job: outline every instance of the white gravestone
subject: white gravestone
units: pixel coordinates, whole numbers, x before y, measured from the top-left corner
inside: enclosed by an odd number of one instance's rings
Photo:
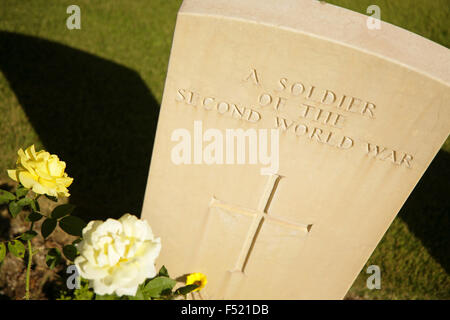
[[[380,29],[367,28],[367,17],[341,8],[311,0],[185,0],[179,11],[142,215],[149,220],[156,234],[162,238],[162,252],[158,262],[164,263],[173,275],[180,276],[185,272],[202,272],[208,276],[208,284],[202,292],[204,298],[233,299],[342,299],[448,135],[450,127],[450,57],[449,50],[417,35],[383,22]]]

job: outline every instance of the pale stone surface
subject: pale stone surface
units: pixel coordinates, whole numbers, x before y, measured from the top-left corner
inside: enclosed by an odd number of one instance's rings
[[[450,129],[449,50],[419,36],[385,23],[379,31],[366,28],[367,17],[332,5],[306,0],[186,0],[179,12],[142,215],[149,221],[156,235],[162,237],[162,250],[159,263],[164,263],[173,276],[179,276],[186,272],[204,272],[210,281],[202,293],[205,298],[256,299],[339,299],[343,297],[416,184],[447,137]],[[280,163],[278,175],[260,175],[261,165],[193,164],[174,164],[171,159],[172,148],[178,143],[170,139],[175,129],[184,128],[193,133],[194,121],[202,121],[203,129],[248,129],[275,128],[280,125]]]

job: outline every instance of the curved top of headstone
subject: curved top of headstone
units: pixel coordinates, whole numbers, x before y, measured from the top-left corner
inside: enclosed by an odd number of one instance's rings
[[[326,3],[314,0],[185,0],[178,14],[217,16],[278,27],[334,42],[384,58],[407,67],[444,83],[450,86],[450,50],[445,47],[418,35],[388,23],[381,21],[381,30],[372,30],[366,27],[367,16]]]

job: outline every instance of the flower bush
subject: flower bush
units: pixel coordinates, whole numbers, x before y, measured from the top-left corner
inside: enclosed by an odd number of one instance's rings
[[[53,268],[65,259],[74,262],[79,278],[79,287],[71,292],[61,292],[61,299],[117,299],[142,300],[186,298],[188,294],[202,289],[207,283],[206,276],[200,273],[189,274],[185,285],[176,287],[177,281],[171,278],[166,268],[162,266],[157,273],[155,263],[161,249],[161,239],[155,237],[148,222],[130,214],[123,215],[120,219],[94,220],[86,224],[82,219],[72,214],[76,207],[70,203],[57,206],[49,213],[41,212],[38,200],[43,194],[50,202],[70,196],[68,188],[74,180],[65,172],[67,165],[56,156],[43,150],[36,152],[34,144],[25,150],[19,150],[15,169],[8,170],[9,177],[18,183],[15,193],[0,189],[0,205],[7,205],[13,219],[22,212],[26,214],[26,221],[30,224],[28,230],[14,239],[0,243],[0,264],[8,252],[19,259],[27,259],[26,288],[25,299],[30,299],[30,278],[32,257],[35,252],[31,240],[39,234],[35,229],[35,222],[42,220],[40,234],[45,240],[58,227],[67,233],[78,238],[62,248],[62,253],[56,248],[47,248],[46,264],[49,268]]]

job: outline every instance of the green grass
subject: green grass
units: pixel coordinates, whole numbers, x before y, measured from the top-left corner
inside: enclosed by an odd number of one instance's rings
[[[177,10],[181,0],[79,0],[75,3],[81,7],[82,29],[70,31],[65,28],[66,8],[74,1],[22,0],[0,0],[0,179],[6,179],[5,170],[14,165],[17,149],[35,143],[38,148],[44,147],[68,162],[68,172],[77,179],[71,189],[73,202],[80,206],[78,214],[87,218],[117,217],[126,212],[139,213],[146,182],[155,125],[162,94]],[[382,274],[382,290],[368,290],[365,285],[367,275],[364,268],[348,294],[348,298],[389,299],[450,299],[449,223],[450,200],[448,200],[450,144],[448,139],[367,263],[380,265]],[[380,7],[382,20],[402,27],[448,47],[450,43],[449,31],[450,11],[447,0],[383,0],[335,0],[328,2],[364,13],[369,5],[376,4]]]

